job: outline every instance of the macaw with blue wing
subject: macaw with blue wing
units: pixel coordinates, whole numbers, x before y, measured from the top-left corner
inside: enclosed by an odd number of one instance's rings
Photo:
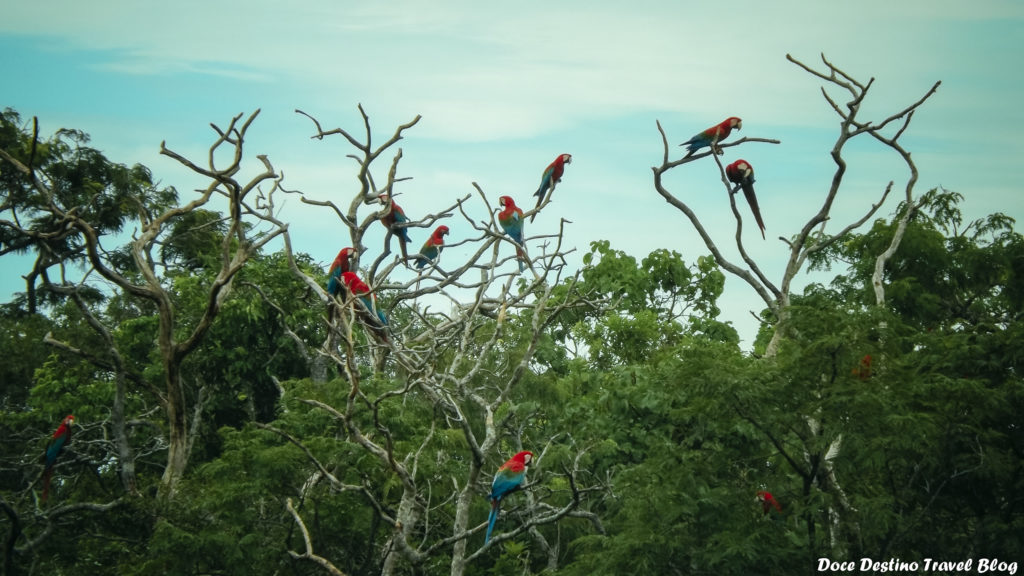
[[[525,269],[526,256],[523,247],[523,225],[524,227],[523,211],[516,206],[512,198],[508,196],[500,196],[498,205],[504,209],[498,215],[498,219],[499,223],[506,234],[519,245],[516,253],[520,271]]]
[[[368,285],[364,282],[353,272],[343,272],[342,277],[343,283],[351,295],[359,300],[356,305],[360,312],[360,316],[368,327],[385,341],[387,341],[387,335],[388,321],[383,311],[378,307],[375,294],[372,293]]]
[[[719,153],[717,145],[719,143],[729,136],[733,128],[740,130],[742,126],[742,122],[740,118],[736,117],[730,117],[722,122],[699,133],[680,145],[688,147],[688,151],[684,158],[688,157],[701,148],[706,147],[710,147],[715,154]]]
[[[381,194],[378,198],[380,203],[386,207],[384,213],[380,218],[381,221],[398,239],[403,260],[408,260],[407,249],[407,243],[411,241],[406,227],[398,225],[408,223],[409,219],[405,214],[403,209],[386,194]]]
[[[349,246],[340,251],[329,269],[327,291],[332,296],[338,296],[344,286],[341,281],[341,277],[343,273],[353,270],[353,265],[358,252]]]
[[[761,216],[753,185],[755,181],[754,179],[752,166],[744,160],[740,159],[726,166],[725,171],[729,181],[739,185],[743,192],[747,202],[751,209],[764,240],[765,238],[765,226]]]
[[[564,173],[565,165],[571,163],[571,154],[561,154],[546,168],[542,175],[542,179],[539,187],[535,194],[538,198],[536,207],[539,208],[548,192],[553,190],[556,184],[559,183]],[[535,211],[530,220],[532,222],[536,215]]]
[[[43,476],[42,501],[47,501],[52,475],[52,471],[58,456],[66,446],[70,443],[72,428],[75,418],[74,416],[69,414],[62,421],[62,422],[54,433],[47,447],[45,454],[45,465]]]
[[[449,228],[441,224],[433,233],[423,245],[416,259],[415,265],[417,269],[421,269],[430,262],[434,261],[439,257],[444,245],[444,236],[449,233]]]
[[[498,470],[493,479],[491,491],[489,497],[491,504],[491,509],[488,520],[488,524],[484,544],[488,543],[497,519],[501,502],[504,497],[520,488],[525,478],[526,467],[530,465],[533,455],[530,451],[521,451],[504,463]]]

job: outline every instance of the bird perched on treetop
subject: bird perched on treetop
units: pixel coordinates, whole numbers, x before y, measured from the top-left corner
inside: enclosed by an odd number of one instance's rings
[[[421,269],[428,263],[437,259],[442,251],[444,244],[444,236],[449,233],[449,227],[442,225],[436,229],[424,244],[416,258],[415,265],[417,269]]]
[[[504,209],[498,215],[498,220],[505,233],[519,245],[516,253],[520,271],[524,270],[526,260],[526,256],[523,250],[523,211],[516,206],[512,198],[508,196],[500,196],[498,205]]]
[[[539,208],[545,197],[548,192],[554,189],[555,185],[559,183],[564,172],[565,165],[571,163],[572,156],[569,154],[561,154],[546,168],[542,175],[542,179],[539,187],[535,194],[538,198],[536,207]],[[536,211],[531,217],[531,223],[536,216]]]
[[[697,134],[687,141],[679,145],[682,146],[688,146],[688,151],[685,157],[690,156],[699,149],[705,147],[711,147],[713,152],[718,153],[717,144],[724,140],[730,134],[732,129],[740,130],[742,125],[741,119],[737,117],[729,117],[724,121]]]
[[[504,497],[520,488],[525,478],[526,467],[530,465],[533,455],[531,451],[521,451],[505,462],[498,470],[493,479],[490,496],[491,508],[488,521],[488,526],[485,537],[485,545],[489,542],[499,511],[501,501]]]
[[[752,166],[744,160],[740,159],[726,166],[726,174],[729,181],[739,185],[743,192],[747,202],[751,209],[764,240],[765,237],[765,227],[759,209],[753,185],[755,181],[754,179]]]
[[[62,421],[49,442],[45,454],[45,466],[43,476],[42,500],[45,502],[47,499],[52,475],[52,471],[58,456],[66,446],[70,443],[72,428],[75,418],[74,416],[69,414]]]
[[[409,219],[405,214],[403,209],[386,194],[381,194],[378,198],[379,202],[386,207],[385,211],[380,218],[381,222],[398,238],[403,260],[407,260],[407,243],[411,241],[406,227],[397,225],[408,223]]]

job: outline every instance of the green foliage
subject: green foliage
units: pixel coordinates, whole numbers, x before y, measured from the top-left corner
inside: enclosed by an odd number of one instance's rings
[[[715,319],[720,312],[715,303],[724,288],[724,276],[711,258],[699,258],[697,265],[687,266],[678,253],[662,249],[654,251],[638,265],[634,258],[611,248],[608,241],[592,242],[592,251],[584,257],[585,267],[581,290],[595,299],[606,299],[615,303],[612,309],[600,317],[580,315],[568,333],[588,349],[591,360],[602,369],[621,363],[635,363],[656,353],[659,349],[672,347],[686,335],[701,334],[720,341],[738,344],[738,336],[732,327]]]

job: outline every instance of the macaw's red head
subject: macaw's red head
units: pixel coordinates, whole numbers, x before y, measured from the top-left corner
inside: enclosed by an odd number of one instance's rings
[[[564,164],[568,164],[571,163],[571,158],[572,158],[571,154],[561,154],[556,161],[560,162]]]
[[[514,209],[516,206],[513,200],[510,196],[501,196],[499,199],[499,207],[505,208]]]
[[[740,159],[730,164],[726,168],[726,173],[729,180],[735,183],[739,183],[747,178],[752,177],[753,173],[752,166],[744,160]]]
[[[521,451],[513,456],[511,460],[522,463],[525,466],[529,466],[532,460],[533,453],[529,451]]]
[[[728,130],[735,129],[740,130],[742,126],[742,120],[737,117],[729,117],[720,125]]]
[[[769,492],[761,490],[756,493],[756,500],[762,504],[764,514],[768,514],[770,507],[775,507],[777,511],[781,512],[781,505],[774,499],[773,495]]]
[[[53,437],[55,438],[71,428],[74,422],[75,418],[74,416],[69,414],[63,418],[61,424],[55,432],[54,431]]]
[[[383,205],[387,205],[389,202],[389,195],[387,194],[379,194],[378,199],[379,203]]]
[[[355,249],[350,247],[347,247],[340,250],[336,258],[336,263],[347,262],[353,262],[355,258],[358,253]]]
[[[369,292],[369,288],[354,272],[344,272],[342,275],[342,282],[354,295],[361,295]]]

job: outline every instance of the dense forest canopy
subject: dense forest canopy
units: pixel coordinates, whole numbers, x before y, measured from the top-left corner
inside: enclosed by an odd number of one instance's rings
[[[0,114],[0,255],[30,266],[6,272],[23,276],[26,288],[0,307],[3,362],[0,366],[0,534],[3,574],[782,574],[815,572],[825,563],[974,561],[1012,574],[1024,552],[1024,346],[1024,240],[1004,214],[965,220],[960,193],[940,188],[919,191],[917,168],[899,140],[938,84],[888,117],[870,121],[857,116],[869,89],[823,59],[822,70],[793,61],[827,86],[822,92],[842,122],[832,155],[837,171],[818,213],[782,244],[790,257],[780,279],[771,278],[745,251],[743,241],[762,241],[737,199],[744,195],[757,215],[750,182],[731,174],[738,149],[778,143],[770,138],[712,137],[703,148],[679,152],[660,128],[665,154],[653,171],[655,201],[659,195],[702,234],[708,253],[689,262],[668,248],[638,258],[617,249],[612,239],[571,239],[569,227],[550,237],[515,236],[508,220],[518,214],[482,187],[432,214],[401,214],[394,191],[403,152],[397,145],[419,118],[379,135],[361,107],[363,127],[328,129],[310,114],[315,136],[356,160],[346,195],[323,198],[290,189],[271,159],[243,148],[247,133],[259,129],[258,111],[214,126],[208,159],[189,159],[164,146],[162,153],[209,184],[188,194],[157,184],[146,167],[121,165],[90,146],[88,135],[69,128],[47,135],[12,108]],[[850,222],[833,222],[832,201],[843,191],[844,145],[853,138],[870,140],[906,161],[908,180],[890,184]],[[715,163],[737,222],[736,232],[707,230],[663,176],[692,162]],[[290,194],[338,222],[340,258],[327,270],[293,244],[278,206]],[[717,319],[726,276],[733,275],[764,299],[763,326],[752,351],[744,351],[732,326]],[[533,456],[518,488],[502,496],[493,536],[484,542],[492,480],[505,460],[524,450]],[[457,262],[441,249],[419,253],[419,244],[442,226],[461,229],[471,257]],[[519,220],[550,217],[554,188],[537,200],[521,198]],[[792,291],[793,277],[805,270],[829,271],[831,280]],[[570,270],[564,263],[569,244],[589,244],[582,270]],[[383,245],[364,241],[368,229],[387,226]],[[730,260],[724,242],[733,242],[742,262]]]

